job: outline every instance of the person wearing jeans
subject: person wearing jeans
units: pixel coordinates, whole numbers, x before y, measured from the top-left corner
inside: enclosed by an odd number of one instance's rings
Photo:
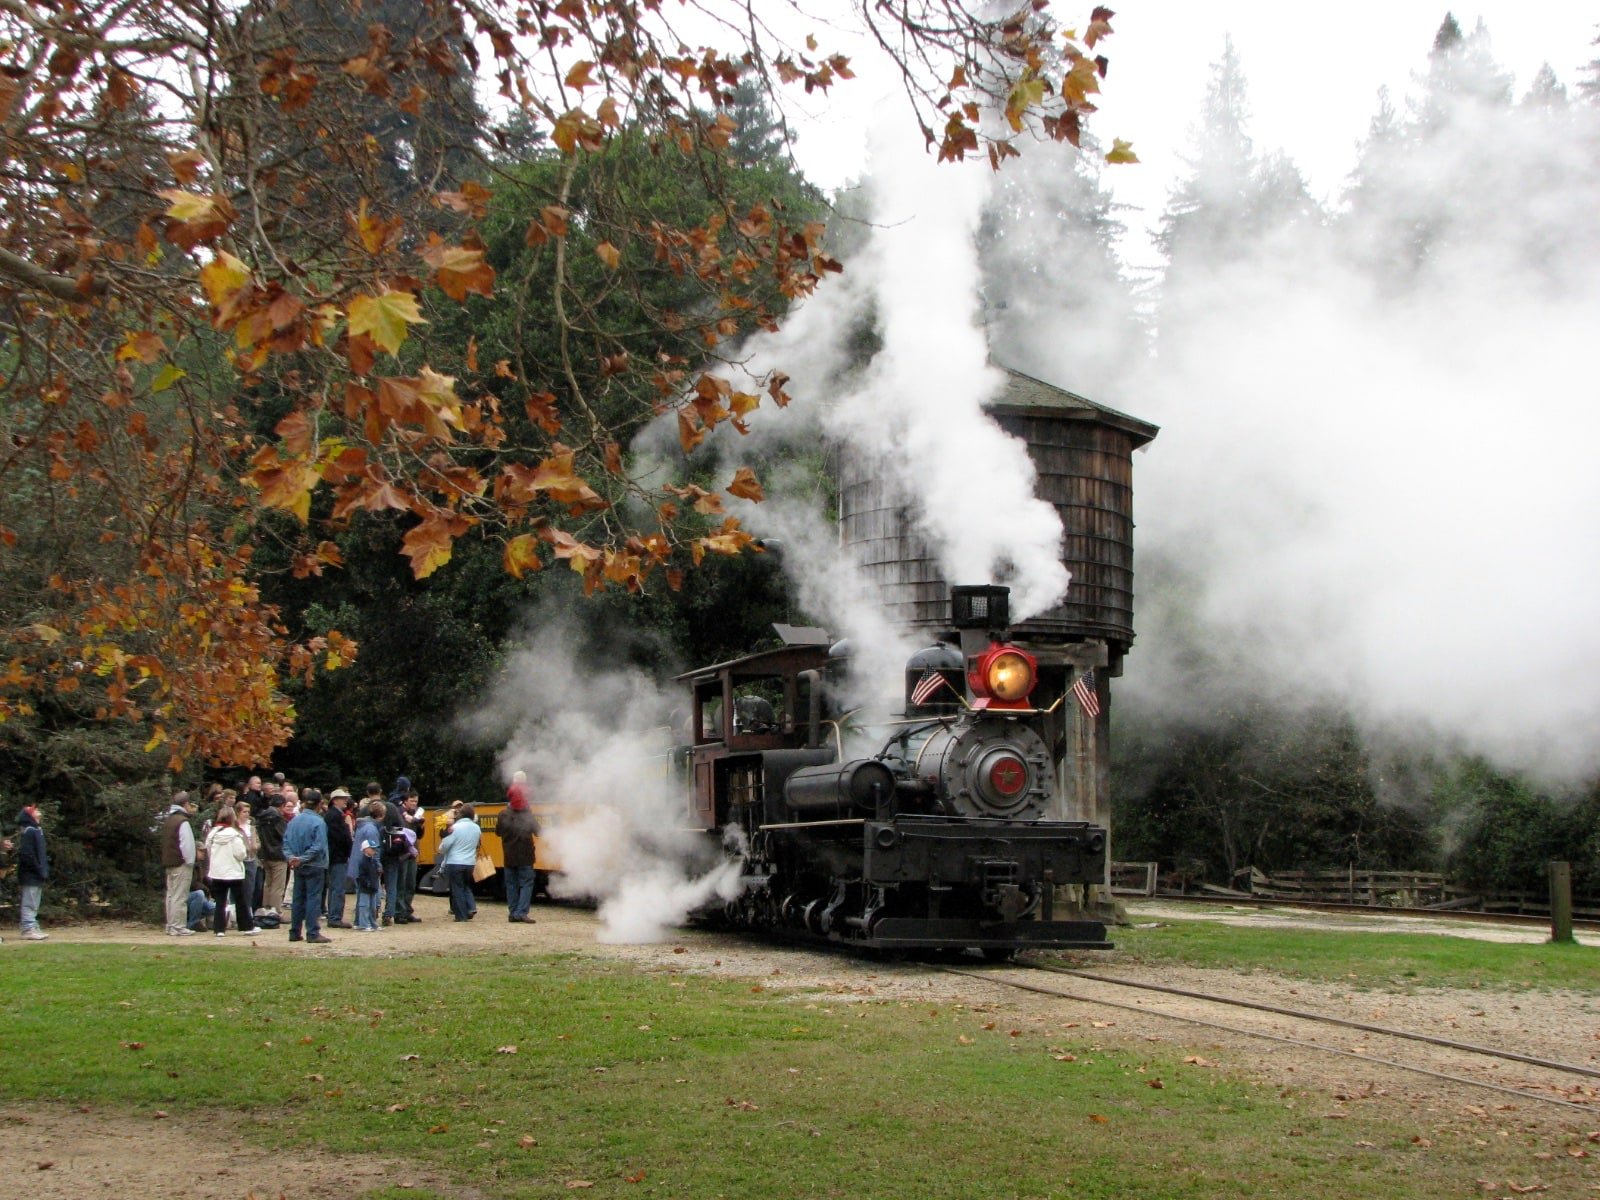
[[[308,789],[300,796],[301,810],[287,825],[283,845],[286,862],[294,874],[289,941],[305,940],[310,943],[326,944],[333,941],[322,934],[320,926],[323,891],[329,864],[329,847],[327,825],[322,812],[323,799],[319,789]]]
[[[331,793],[329,806],[323,815],[327,830],[330,869],[325,881],[324,906],[327,926],[331,928],[350,928],[344,919],[346,899],[347,864],[351,856],[353,841],[353,832],[349,817],[350,793],[345,787],[338,787]]]
[[[43,886],[49,879],[49,868],[44,836],[37,806],[31,803],[22,808],[17,818],[20,829],[19,843],[17,853],[17,874],[20,893],[19,900],[21,933],[24,940],[41,941],[49,937],[38,925],[38,912],[42,899]]]
[[[381,875],[379,859],[383,836],[381,827],[386,805],[381,799],[374,799],[366,805],[363,818],[357,826],[353,836],[351,854],[347,864],[348,876],[356,882],[355,930],[362,932],[373,932],[377,930],[377,913]]]
[[[530,808],[525,773],[518,771],[508,791],[508,804],[497,820],[496,831],[501,840],[503,849],[508,920],[513,923],[535,923],[529,912],[535,880],[535,853],[534,838],[539,832],[539,825]]]
[[[481,830],[475,819],[475,809],[471,804],[463,806],[449,832],[438,846],[437,859],[443,866],[450,890],[450,907],[453,918],[459,922],[470,920],[476,913],[476,904],[472,892],[472,878],[481,839]]]

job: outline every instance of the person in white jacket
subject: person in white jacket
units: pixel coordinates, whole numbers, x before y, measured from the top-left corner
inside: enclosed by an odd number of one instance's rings
[[[238,829],[235,810],[230,806],[218,810],[214,825],[206,839],[208,884],[215,904],[214,927],[217,938],[224,937],[228,901],[231,897],[240,931],[247,936],[256,936],[260,930],[255,926],[245,886],[246,868],[249,850],[245,839]]]

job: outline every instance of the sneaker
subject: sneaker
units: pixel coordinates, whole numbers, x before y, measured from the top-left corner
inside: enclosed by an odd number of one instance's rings
[[[244,936],[249,936],[251,937],[259,935],[261,931],[259,928],[253,927],[250,929],[242,931]]]
[[[169,936],[180,937],[194,936],[194,931],[186,928],[168,930]]]
[[[226,936],[225,932],[219,931],[214,934],[218,938],[223,938]]]
[[[22,933],[23,940],[36,941],[48,940],[49,935],[38,929],[33,929]]]

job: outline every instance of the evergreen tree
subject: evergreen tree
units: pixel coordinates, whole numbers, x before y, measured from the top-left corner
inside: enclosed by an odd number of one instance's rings
[[[1163,303],[1173,303],[1191,279],[1205,286],[1222,267],[1249,262],[1271,247],[1282,233],[1320,219],[1320,210],[1308,193],[1304,179],[1284,152],[1258,156],[1247,128],[1249,116],[1247,87],[1241,64],[1230,37],[1215,65],[1193,138],[1194,152],[1184,160],[1191,170],[1172,192],[1156,240],[1168,259],[1163,286]]]
[[[1582,69],[1583,75],[1578,84],[1579,93],[1584,101],[1591,104],[1600,104],[1600,56],[1589,61]],[[1600,48],[1600,35],[1590,44]]]
[[[1569,103],[1567,89],[1558,79],[1551,65],[1546,61],[1536,74],[1522,103],[1524,107],[1556,111],[1565,110]]]
[[[991,354],[1000,363],[1115,404],[1114,394],[1127,383],[1129,361],[1143,355],[1146,342],[1129,283],[1122,271],[1116,243],[1123,230],[1111,196],[1102,182],[1098,149],[1086,138],[1083,152],[1066,145],[1042,148],[1000,173],[977,235]]]
[[[726,110],[738,125],[729,143],[729,155],[739,166],[754,166],[778,162],[787,156],[787,135],[768,102],[765,90],[749,76],[745,76],[734,88]]]

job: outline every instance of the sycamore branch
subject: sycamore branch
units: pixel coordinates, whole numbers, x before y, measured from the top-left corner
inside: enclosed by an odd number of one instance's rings
[[[82,302],[105,291],[107,287],[105,280],[92,275],[79,279],[53,273],[7,250],[0,249],[0,274],[35,290],[67,302]]]

